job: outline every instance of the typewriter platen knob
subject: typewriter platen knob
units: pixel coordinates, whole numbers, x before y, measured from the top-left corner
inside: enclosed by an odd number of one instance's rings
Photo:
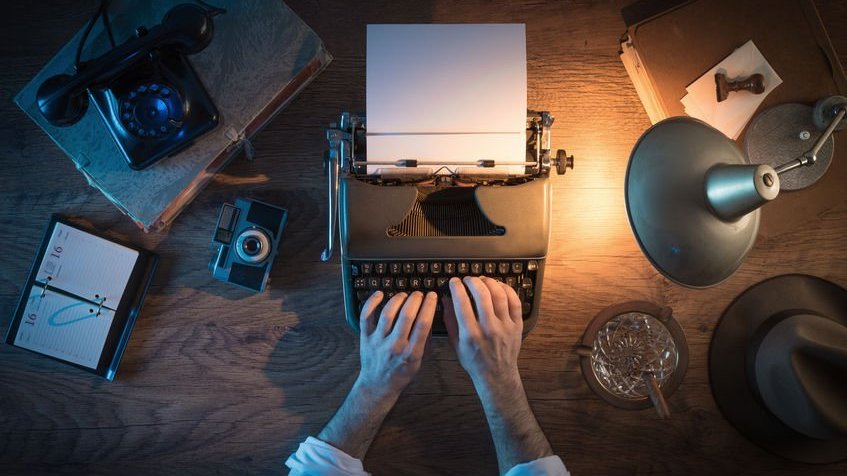
[[[564,175],[568,168],[573,169],[574,163],[574,158],[571,154],[569,157],[564,149],[559,149],[556,154],[555,161],[556,171],[558,175]]]

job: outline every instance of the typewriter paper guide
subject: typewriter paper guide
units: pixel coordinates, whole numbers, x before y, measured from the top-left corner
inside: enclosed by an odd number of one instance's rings
[[[368,25],[367,46],[367,157],[369,161],[393,161],[403,159],[416,159],[435,171],[445,162],[487,160],[499,162],[524,162],[526,155],[526,106],[527,100],[525,28],[523,24],[451,24],[447,25]],[[524,174],[523,165],[497,167],[503,173]],[[387,166],[368,166],[368,173],[372,174]]]

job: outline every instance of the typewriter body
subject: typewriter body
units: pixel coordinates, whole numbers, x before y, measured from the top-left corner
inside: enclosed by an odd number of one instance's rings
[[[513,175],[492,174],[489,170],[499,164],[484,160],[450,163],[435,171],[413,160],[379,163],[367,162],[366,139],[366,117],[345,113],[327,130],[328,152],[325,158],[329,188],[329,227],[328,244],[322,255],[324,262],[332,256],[337,227],[341,254],[342,280],[346,319],[354,329],[358,329],[359,313],[364,302],[375,290],[382,290],[389,297],[399,292],[436,291],[441,296],[449,295],[448,280],[454,276],[488,276],[513,286],[521,299],[525,334],[533,328],[537,320],[550,233],[551,211],[550,169],[560,174],[573,167],[573,159],[560,149],[554,158],[550,151],[550,131],[554,118],[547,112],[527,111],[526,157],[519,157],[509,165],[521,164],[525,173]],[[440,299],[432,333],[445,334],[441,314],[445,299]],[[368,165],[392,165],[399,168],[379,169],[381,173],[367,174]]]

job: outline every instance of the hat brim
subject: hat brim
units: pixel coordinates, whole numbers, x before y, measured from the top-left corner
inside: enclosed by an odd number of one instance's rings
[[[748,376],[748,354],[758,328],[772,316],[788,312],[820,315],[847,326],[847,291],[839,286],[823,279],[806,275],[792,274],[770,278],[747,289],[731,303],[718,323],[711,341],[709,357],[709,374],[712,393],[724,417],[741,433],[756,444],[773,453],[795,461],[820,464],[836,462],[847,458],[847,437],[828,440],[811,438],[790,428],[770,412],[751,386]]]

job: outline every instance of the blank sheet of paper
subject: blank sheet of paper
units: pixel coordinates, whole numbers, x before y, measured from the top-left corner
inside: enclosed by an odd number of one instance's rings
[[[489,160],[500,162],[521,162],[525,160],[526,105],[527,101],[525,29],[524,24],[444,24],[440,25],[367,25],[367,157],[369,161],[393,161],[413,158],[437,169],[439,162]],[[523,165],[505,167],[509,173],[523,174]],[[369,174],[385,166],[368,166]]]

